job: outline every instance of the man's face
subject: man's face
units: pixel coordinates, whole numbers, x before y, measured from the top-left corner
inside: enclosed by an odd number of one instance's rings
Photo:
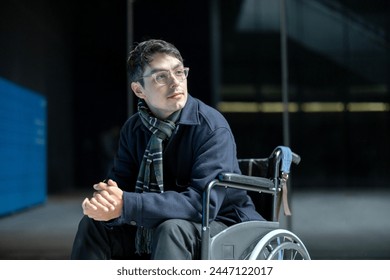
[[[187,78],[180,82],[173,73],[177,70],[183,69],[183,64],[176,58],[163,53],[156,53],[153,58],[153,59],[146,68],[144,72],[144,87],[138,82],[133,82],[131,85],[132,89],[137,96],[145,101],[154,115],[161,119],[166,119],[174,112],[181,109],[185,106],[188,97],[187,86]],[[170,78],[168,83],[163,85],[157,83],[155,79],[151,74],[156,73],[162,70],[170,70]]]

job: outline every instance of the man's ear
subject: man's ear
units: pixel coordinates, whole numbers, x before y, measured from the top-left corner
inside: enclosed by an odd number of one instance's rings
[[[132,82],[131,84],[131,88],[137,97],[141,98],[142,100],[144,96],[142,86],[139,82]]]

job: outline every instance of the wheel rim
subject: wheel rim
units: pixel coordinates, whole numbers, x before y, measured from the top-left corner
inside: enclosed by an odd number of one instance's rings
[[[279,230],[274,230],[265,235],[258,243],[254,249],[249,257],[250,260],[260,259],[275,260],[309,260],[310,256],[307,250],[302,242],[296,235],[289,231],[281,229],[277,229]]]

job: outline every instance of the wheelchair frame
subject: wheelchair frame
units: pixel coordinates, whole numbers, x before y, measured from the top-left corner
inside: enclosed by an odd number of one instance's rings
[[[261,259],[287,259],[291,260],[302,259],[309,260],[310,256],[303,242],[293,233],[285,229],[279,229],[278,214],[278,200],[280,195],[282,195],[282,184],[285,184],[288,178],[288,173],[281,172],[281,165],[283,160],[283,150],[287,148],[290,151],[288,147],[278,146],[271,154],[269,158],[239,160],[249,162],[249,175],[245,175],[230,173],[224,173],[220,174],[219,178],[214,180],[209,183],[204,191],[203,196],[202,226],[201,245],[201,259],[205,260],[216,259],[246,259],[250,260]],[[211,192],[214,187],[220,187],[240,189],[248,191],[271,194],[273,198],[272,205],[272,221],[251,221],[239,223],[229,227],[215,236],[211,237],[209,224],[210,200],[210,196]],[[270,167],[273,174],[271,179],[263,177],[252,176],[252,164],[258,161],[268,161],[268,170]],[[301,159],[299,155],[291,152],[292,162],[298,165]],[[245,238],[241,238],[244,234]]]

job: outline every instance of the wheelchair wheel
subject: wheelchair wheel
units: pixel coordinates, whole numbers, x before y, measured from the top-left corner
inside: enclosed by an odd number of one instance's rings
[[[266,234],[257,244],[249,256],[249,260],[310,260],[310,256],[306,248],[300,239],[293,233],[287,230],[281,229],[276,229]]]

